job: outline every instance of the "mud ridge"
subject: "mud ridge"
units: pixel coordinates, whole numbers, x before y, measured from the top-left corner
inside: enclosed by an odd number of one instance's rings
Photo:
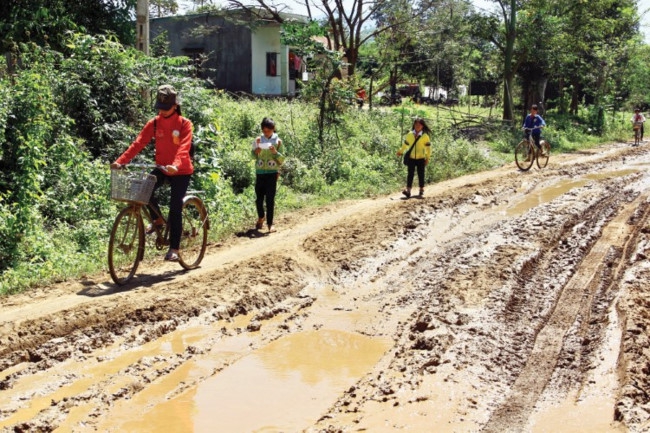
[[[11,311],[0,324],[0,428],[15,431],[79,431],[132,430],[135,421],[180,408],[195,413],[191,406],[177,405],[198,398],[197,390],[208,380],[228,376],[277,339],[334,331],[381,341],[389,348],[374,366],[322,402],[330,406],[309,424],[294,424],[285,431],[432,431],[528,431],[541,400],[556,401],[592,386],[593,372],[598,369],[614,309],[624,330],[619,367],[620,394],[614,416],[635,431],[642,431],[650,413],[648,373],[650,369],[646,289],[650,276],[650,203],[645,196],[649,181],[644,169],[650,147],[632,149],[620,143],[592,151],[553,158],[547,169],[521,173],[508,167],[427,187],[427,196],[420,200],[391,197],[342,204],[285,218],[274,238],[236,239],[223,243],[216,254],[208,254],[205,268],[187,275],[154,263],[144,263],[141,284],[120,292],[102,283],[102,276],[67,287],[62,285],[0,302]],[[47,304],[47,313],[28,315],[39,303],[59,294],[66,294],[65,304]],[[299,401],[279,412],[302,412]]]
[[[650,329],[650,296],[647,289],[650,276],[650,210],[650,202],[646,201],[644,207],[630,219],[629,223],[639,225],[640,229],[631,246],[631,252],[625,256],[628,266],[620,284],[623,293],[617,304],[622,319],[623,337],[619,372],[621,384],[621,392],[617,402],[615,414],[617,420],[621,421],[633,431],[647,431],[650,427],[650,396],[648,392],[650,388],[650,339],[647,334]]]

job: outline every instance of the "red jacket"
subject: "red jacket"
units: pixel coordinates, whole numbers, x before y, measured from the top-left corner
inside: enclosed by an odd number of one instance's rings
[[[150,143],[154,133],[154,119],[156,119],[155,163],[159,165],[173,165],[178,168],[178,172],[174,175],[185,175],[193,173],[193,165],[189,153],[192,140],[192,125],[191,121],[180,116],[176,112],[174,114],[166,118],[159,115],[147,122],[147,123],[133,143],[129,147],[116,161],[118,164],[127,164],[145,147]]]

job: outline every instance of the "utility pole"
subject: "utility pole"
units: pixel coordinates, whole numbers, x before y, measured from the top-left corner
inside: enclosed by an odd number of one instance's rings
[[[149,56],[149,0],[137,0],[136,13],[136,48]]]

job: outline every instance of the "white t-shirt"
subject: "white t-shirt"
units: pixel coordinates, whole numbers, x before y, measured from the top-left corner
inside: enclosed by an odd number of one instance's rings
[[[632,116],[631,121],[634,122],[642,122],[642,123],[646,121],[645,117],[640,113],[636,113]]]

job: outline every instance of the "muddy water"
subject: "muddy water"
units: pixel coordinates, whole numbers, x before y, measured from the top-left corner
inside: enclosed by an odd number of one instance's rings
[[[53,401],[60,401],[82,393],[86,392],[97,383],[113,377],[119,377],[118,372],[141,359],[165,353],[164,346],[168,349],[178,345],[178,340],[174,344],[174,339],[183,338],[187,341],[191,341],[194,337],[186,329],[187,335],[181,338],[178,333],[173,333],[158,341],[152,342],[126,352],[115,355],[113,351],[119,352],[117,345],[97,354],[97,358],[103,361],[96,363],[85,360],[81,361],[71,361],[63,364],[58,372],[44,373],[14,387],[13,392],[4,394],[0,400],[0,404],[10,405],[14,396],[23,394],[30,396],[28,405],[6,419],[0,421],[0,428],[28,420],[44,409],[50,406]],[[128,384],[123,379],[114,383],[118,387]],[[45,388],[34,395],[32,389]],[[48,388],[55,388],[51,393]]]
[[[589,174],[577,179],[572,179],[560,181],[553,185],[531,193],[527,195],[525,199],[506,210],[506,216],[517,216],[522,214],[528,210],[535,207],[551,201],[569,192],[574,189],[584,186],[591,181],[595,181],[618,177],[622,177],[636,173],[640,170],[634,169],[626,169],[617,171]]]
[[[110,420],[117,430],[133,432],[157,432],[161,431],[190,432],[210,432],[214,431],[247,432],[299,431],[314,423],[343,390],[347,389],[372,368],[390,345],[387,340],[367,337],[358,334],[331,330],[318,330],[298,333],[281,338],[237,362],[198,386],[147,411],[138,419],[120,419],[120,414]]]
[[[112,431],[335,431],[390,431],[439,432],[480,431],[504,402],[521,367],[530,351],[525,339],[533,335],[527,322],[540,323],[552,300],[549,292],[559,292],[565,281],[585,264],[574,232],[579,229],[581,241],[604,235],[611,244],[618,232],[599,229],[600,217],[592,217],[572,231],[574,215],[603,214],[625,207],[608,197],[632,198],[632,191],[647,191],[648,180],[603,181],[645,169],[627,162],[566,169],[553,175],[551,168],[526,177],[506,175],[493,184],[476,183],[437,197],[393,206],[358,206],[354,218],[324,216],[333,226],[318,233],[294,228],[279,234],[279,248],[290,252],[289,280],[300,280],[285,296],[265,297],[284,286],[280,278],[258,283],[265,288],[249,296],[248,288],[207,269],[185,281],[182,276],[159,292],[184,304],[194,302],[200,317],[182,315],[182,320],[169,322],[166,315],[153,316],[154,322],[130,325],[90,353],[75,350],[83,346],[68,344],[73,354],[67,359],[48,346],[39,352],[46,362],[20,364],[3,371],[5,391],[0,392],[0,430],[15,423],[24,431]],[[579,323],[570,328],[570,316],[561,322],[572,330],[558,355],[547,364],[548,382],[522,401],[533,402],[529,413],[521,411],[520,429],[508,429],[508,410],[496,431],[618,431],[610,424],[621,387],[616,371],[624,328],[614,314],[601,321],[601,310],[608,302],[595,296],[594,309],[580,309]],[[539,256],[536,275],[551,274],[555,287],[540,277],[524,288],[513,276],[531,251],[531,241],[547,246],[566,239],[567,246]],[[269,246],[248,240],[220,260],[242,260],[242,253],[263,252]],[[524,224],[507,222],[509,210],[528,199],[520,214],[535,206]],[[158,300],[157,295],[134,289],[132,303],[143,308]],[[385,230],[385,222],[406,220],[414,221],[405,231]],[[226,307],[251,314],[221,321]],[[598,322],[611,324],[607,338],[588,316],[592,310]],[[599,332],[592,345],[584,346],[575,335],[590,335]],[[616,225],[617,229],[642,219],[639,211]],[[534,200],[532,194],[556,186],[560,187]],[[298,231],[317,240],[311,244],[294,235]],[[96,308],[90,314],[111,316],[108,308]],[[532,221],[544,223],[549,231],[537,231]],[[170,302],[165,304],[171,314],[180,310]],[[575,295],[572,303],[593,302]],[[118,296],[92,299],[104,303]],[[211,261],[213,271],[223,262]],[[40,306],[29,304],[31,311],[40,311]],[[603,260],[587,262],[596,267]]]

